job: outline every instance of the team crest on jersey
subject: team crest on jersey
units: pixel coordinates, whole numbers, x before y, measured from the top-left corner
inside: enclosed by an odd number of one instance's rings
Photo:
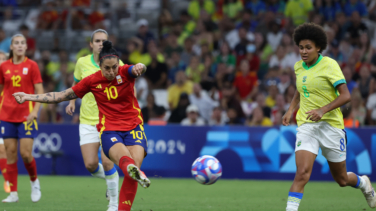
[[[112,142],[116,142],[117,140],[117,138],[116,137],[112,137],[111,140]]]
[[[5,132],[5,128],[3,127],[1,127],[1,133],[4,134]]]
[[[123,82],[121,76],[119,75],[116,76],[117,82],[119,84],[121,84]]]
[[[303,82],[306,82],[307,76],[304,76],[303,78]]]
[[[301,146],[301,142],[300,140],[297,144],[298,147]]]
[[[8,70],[4,73],[6,74],[10,74],[10,70]]]
[[[26,68],[23,68],[23,74],[26,75],[28,74],[28,68],[24,67]]]

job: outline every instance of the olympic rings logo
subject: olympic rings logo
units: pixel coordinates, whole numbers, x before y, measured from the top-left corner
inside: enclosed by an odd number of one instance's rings
[[[53,133],[49,135],[45,133],[40,133],[34,140],[32,154],[35,158],[38,158],[42,156],[42,154],[38,151],[57,151],[61,148],[62,144],[62,139],[60,135],[56,133]],[[51,158],[51,155],[45,155],[46,158]]]

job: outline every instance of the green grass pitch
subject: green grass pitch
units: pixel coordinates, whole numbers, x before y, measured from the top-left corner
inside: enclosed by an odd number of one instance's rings
[[[137,211],[236,211],[265,211],[272,210],[281,211],[285,210],[288,191],[292,181],[266,181],[244,180],[219,180],[216,184],[208,186],[200,185],[192,179],[170,179],[150,178],[152,183],[149,189],[144,189],[139,186],[137,195],[132,210]],[[0,203],[0,211],[66,211],[71,210],[94,211],[103,211],[107,210],[107,201],[105,198],[105,181],[96,178],[86,177],[40,176],[42,192],[42,199],[37,203],[32,203],[30,197],[30,184],[27,176],[20,176],[18,180],[19,195],[20,201],[12,204]],[[354,211],[371,210],[368,206],[360,190],[357,190],[349,187],[345,188],[341,188],[334,182],[310,182],[306,187],[304,196],[299,211],[316,211],[320,210],[331,211]],[[0,198],[3,199],[8,195],[4,192],[0,192]]]

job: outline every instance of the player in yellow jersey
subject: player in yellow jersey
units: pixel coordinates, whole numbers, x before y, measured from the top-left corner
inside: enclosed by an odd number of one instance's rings
[[[94,176],[105,179],[107,184],[107,191],[106,195],[109,201],[109,206],[108,211],[118,211],[118,188],[119,178],[118,173],[112,161],[104,155],[103,151],[102,149],[101,156],[103,165],[99,164],[98,151],[100,144],[99,133],[97,130],[96,126],[99,122],[99,111],[93,94],[90,92],[83,97],[80,110],[80,126],[79,124],[80,142],[81,150],[86,169]],[[93,54],[79,58],[76,64],[74,75],[74,81],[73,86],[86,77],[100,70],[99,63],[99,54],[103,46],[103,42],[108,39],[108,34],[105,30],[99,29],[92,33],[90,45],[93,50]],[[75,110],[75,100],[71,100],[66,109],[67,114],[72,115]],[[124,65],[121,60],[119,65]]]
[[[296,84],[297,88],[289,108],[283,118],[283,125],[289,125],[291,117],[300,102],[300,107],[296,117],[298,124],[295,151],[297,171],[292,185],[289,192],[286,211],[297,211],[303,195],[304,188],[309,180],[312,171],[313,165],[320,148],[323,156],[327,159],[333,178],[341,187],[350,186],[361,189],[370,207],[372,208],[376,207],[376,199],[372,185],[367,176],[359,176],[346,170],[346,133],[344,129],[344,122],[340,107],[350,101],[350,94],[346,85],[345,79],[337,62],[329,57],[324,57],[320,54],[327,46],[327,38],[325,32],[321,26],[311,23],[305,23],[296,28],[293,36],[295,44],[299,46],[299,50],[302,60],[296,63],[294,67],[296,76]]]

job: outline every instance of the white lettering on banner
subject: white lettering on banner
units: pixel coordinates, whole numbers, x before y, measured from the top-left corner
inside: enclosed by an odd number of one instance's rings
[[[34,139],[32,155],[36,158],[38,158],[42,156],[40,152],[38,151],[57,151],[61,148],[62,144],[62,139],[60,135],[56,133],[53,133],[49,135],[45,133],[41,133]],[[51,156],[49,155],[45,155],[46,158],[51,158]]]
[[[148,140],[148,148],[147,153],[150,154],[158,153],[159,154],[163,154],[167,152],[167,154],[175,154],[178,152],[180,152],[180,154],[185,154],[185,144],[179,140],[178,141],[172,140],[167,141],[167,142],[164,140],[159,140],[156,142],[153,140]]]

